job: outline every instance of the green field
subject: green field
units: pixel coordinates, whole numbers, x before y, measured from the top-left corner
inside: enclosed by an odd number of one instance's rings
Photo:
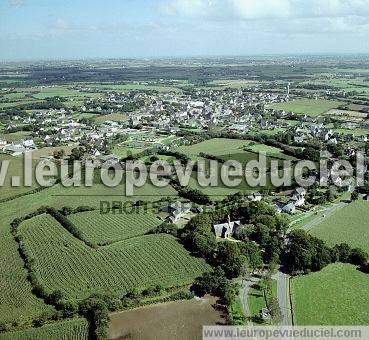
[[[344,242],[347,243],[353,247],[359,247],[368,252],[369,252],[369,229],[368,225],[369,217],[369,202],[360,200],[352,203],[335,212],[332,216],[327,217],[324,221],[315,226],[310,232],[315,236],[324,240],[331,245]]]
[[[279,103],[268,105],[268,108],[272,108],[278,110],[284,110],[288,112],[292,112],[300,114],[315,115],[321,115],[328,111],[332,109],[338,108],[339,106],[344,104],[344,102],[327,100],[321,99],[316,100],[314,99],[298,99],[289,102],[283,103]]]
[[[262,309],[262,308],[266,308],[266,302],[264,297],[263,292],[260,288],[260,285],[257,283],[253,285],[249,291],[248,296],[248,303],[250,311],[252,316],[259,316]]]
[[[263,288],[262,290],[261,282],[255,282],[251,287],[248,294],[248,300],[247,302],[250,310],[251,316],[252,317],[256,318],[260,316],[260,313],[263,308],[267,308],[267,302],[265,298]],[[273,279],[271,283],[272,294],[275,298],[277,295],[277,281]]]
[[[49,215],[43,214],[22,222],[17,232],[22,236],[25,247],[26,256],[35,260],[35,269],[37,277],[48,293],[59,289],[70,299],[83,299],[94,293],[101,293],[119,297],[131,289],[142,290],[150,286],[159,284],[166,287],[188,284],[210,267],[201,259],[192,257],[177,241],[173,236],[160,234],[141,236],[102,247],[97,250],[89,247],[82,241],[74,237]]]
[[[200,152],[204,153],[209,154],[216,156],[227,154],[229,153],[240,152],[240,150],[243,150],[243,147],[248,145],[249,141],[245,140],[233,139],[213,138],[215,139],[206,140],[202,142],[193,145],[187,146],[181,146],[175,149],[177,151],[183,153],[192,158],[196,158]]]
[[[164,84],[146,83],[139,83],[133,82],[135,83],[118,84],[114,83],[108,84],[88,84],[88,87],[93,88],[95,88],[105,90],[125,91],[142,90],[150,91],[167,92],[181,92],[181,90],[175,86],[169,86],[171,85],[165,86]]]
[[[157,188],[149,184],[135,190],[136,197],[128,197],[124,196],[124,186],[119,186],[116,188],[109,188],[101,184],[97,184],[90,188],[65,188],[60,183],[52,187],[30,195],[19,197],[8,202],[0,204],[0,237],[2,241],[0,249],[0,268],[1,286],[6,288],[0,296],[0,322],[26,322],[40,316],[43,312],[53,310],[50,306],[45,304],[32,293],[31,285],[27,279],[27,273],[22,260],[18,252],[18,245],[14,239],[10,232],[10,223],[14,218],[23,216],[34,211],[41,206],[51,206],[59,209],[64,206],[76,207],[86,205],[99,208],[101,200],[112,201],[120,200],[123,201],[134,201],[138,200],[149,201],[154,201],[160,198],[169,196],[173,197],[177,195],[176,191],[171,187],[161,188]]]
[[[81,92],[73,89],[69,89],[65,87],[46,87],[41,88],[38,88],[39,92],[35,94],[33,94],[33,97],[39,99],[44,99],[50,97],[92,97],[97,95],[93,93],[83,92]]]
[[[84,319],[73,319],[71,320],[57,322],[50,324],[45,325],[39,328],[31,328],[19,331],[5,333],[3,334],[0,333],[0,340],[46,340],[50,339],[67,340],[88,340],[88,322]]]
[[[124,146],[118,145],[120,146],[114,146],[112,153],[117,156],[122,157],[122,158],[128,156],[129,154],[134,155],[139,153],[143,151],[143,149],[139,148],[135,148]]]
[[[19,141],[30,135],[30,132],[24,131],[18,131],[18,132],[2,134],[0,135],[0,139],[6,140],[8,142],[14,142]]]
[[[114,121],[117,122],[125,121],[129,118],[124,114],[120,113],[111,113],[113,114],[101,115],[96,115],[95,121],[98,122]]]
[[[369,300],[369,275],[357,270],[353,265],[336,263],[328,266],[319,272],[297,277],[292,279],[292,296],[295,325],[367,325],[369,322],[369,312],[368,308]]]
[[[96,245],[103,245],[127,239],[144,234],[158,225],[163,222],[150,213],[142,213],[138,211],[131,213],[122,213],[112,214],[113,213],[103,214],[99,211],[93,211],[89,212],[84,212],[68,216],[69,219],[81,232],[83,239],[88,241]]]
[[[8,155],[0,154],[0,165],[2,166],[2,161],[9,161],[8,169],[4,180],[4,184],[0,188],[0,199],[4,199],[28,192],[39,186],[34,180],[31,187],[24,187],[24,174],[23,157],[15,157]],[[20,187],[12,187],[12,176],[19,176],[20,180]]]

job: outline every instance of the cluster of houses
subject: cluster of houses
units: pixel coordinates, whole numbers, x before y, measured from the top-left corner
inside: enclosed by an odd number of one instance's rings
[[[292,195],[288,200],[287,202],[278,202],[275,204],[275,208],[278,212],[282,212],[291,214],[295,213],[297,207],[303,206],[305,203],[306,189],[302,187],[298,187],[293,191]]]

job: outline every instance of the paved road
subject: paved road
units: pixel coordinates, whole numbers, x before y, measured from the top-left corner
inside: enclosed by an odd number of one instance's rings
[[[338,210],[347,205],[349,203],[344,202],[340,202],[340,203],[332,205],[325,210],[318,213],[318,215],[313,219],[302,226],[301,229],[305,229],[303,230],[308,231],[311,229],[317,224],[321,222],[325,219],[332,215]],[[324,214],[324,218],[323,216]]]
[[[239,291],[239,297],[241,301],[244,313],[247,317],[251,317],[251,314],[248,303],[248,294],[252,285],[259,281],[261,279],[254,277],[250,277],[250,278],[242,280],[241,279],[240,285],[241,283],[241,287]]]
[[[277,297],[282,316],[282,319],[280,325],[283,326],[287,326],[291,325],[290,310],[289,301],[288,280],[289,276],[281,271],[279,269],[278,273],[273,276],[273,279],[277,280]]]

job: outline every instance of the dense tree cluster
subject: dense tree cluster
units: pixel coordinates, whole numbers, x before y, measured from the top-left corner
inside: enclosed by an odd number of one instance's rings
[[[318,271],[331,263],[338,262],[349,263],[360,266],[365,267],[369,257],[367,253],[358,248],[352,249],[348,244],[344,243],[335,246],[331,248],[327,246],[325,242],[307,233],[303,230],[294,230],[288,236],[288,243],[282,255],[282,260],[287,270],[293,274],[302,273],[300,272],[307,273],[311,271]]]
[[[287,228],[287,221],[281,216],[276,214],[275,210],[264,202],[245,202],[241,204],[229,207],[218,206],[213,210],[209,212],[203,212],[191,219],[184,229],[180,231],[180,236],[184,244],[193,252],[205,258],[208,262],[214,266],[218,266],[223,269],[227,277],[231,278],[239,276],[245,268],[252,272],[261,268],[264,263],[273,266],[278,263],[281,249],[283,245],[283,236]],[[240,220],[242,224],[233,236],[242,242],[216,242],[213,225],[226,222],[229,215],[232,220]]]

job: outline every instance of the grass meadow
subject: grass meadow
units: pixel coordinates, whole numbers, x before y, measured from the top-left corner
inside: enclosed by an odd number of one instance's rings
[[[292,295],[294,319],[296,325],[367,325],[369,322],[369,312],[368,308],[369,300],[369,275],[357,270],[353,265],[337,263],[328,266],[319,272],[315,272],[307,275],[297,277],[292,279]]]
[[[318,100],[312,99],[299,99],[288,102],[282,103],[276,103],[267,106],[277,110],[284,110],[288,112],[293,112],[299,114],[304,114],[316,116],[321,115],[330,110],[337,108],[345,102],[338,101],[319,99]]]
[[[344,242],[347,243],[353,247],[359,247],[368,252],[369,252],[369,202],[360,200],[353,202],[346,206],[340,209],[317,225],[310,231],[310,233],[324,240],[331,245]]]

